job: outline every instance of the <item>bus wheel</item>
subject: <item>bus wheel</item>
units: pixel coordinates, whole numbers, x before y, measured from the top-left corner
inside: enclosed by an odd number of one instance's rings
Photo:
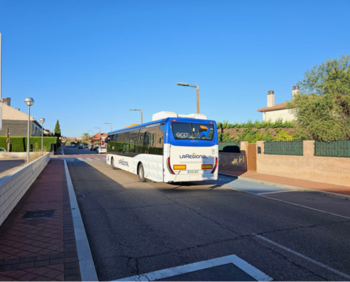
[[[115,167],[114,162],[114,158],[111,158],[111,165],[113,169],[113,170],[117,170],[117,167]]]
[[[138,174],[140,182],[145,182],[146,180],[144,176],[144,169],[142,164],[141,162],[138,168]]]

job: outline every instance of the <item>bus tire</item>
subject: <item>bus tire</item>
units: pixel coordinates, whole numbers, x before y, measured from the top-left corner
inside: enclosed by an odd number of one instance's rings
[[[138,167],[138,173],[139,181],[141,182],[145,182],[146,180],[144,176],[144,168],[141,162]]]
[[[115,167],[114,162],[114,158],[111,158],[111,165],[113,170],[117,170],[119,168]]]

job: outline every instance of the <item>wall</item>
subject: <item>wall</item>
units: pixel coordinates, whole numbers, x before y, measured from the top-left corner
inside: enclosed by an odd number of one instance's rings
[[[262,154],[257,154],[257,172],[260,173],[300,179],[346,186],[350,186],[350,158],[322,157],[314,156],[314,141],[303,141],[303,156],[264,155],[264,141],[258,141],[256,146],[260,146],[262,150]]]
[[[11,129],[10,130],[10,136],[27,136],[27,132],[28,120],[4,120],[3,118],[2,123],[2,128],[0,131],[0,136],[6,136],[7,128]],[[34,129],[33,126],[37,128],[37,132],[39,132],[40,133],[36,135],[41,137],[41,127],[38,127],[38,125],[31,121],[30,124],[30,133],[32,137]]]
[[[0,180],[0,225],[1,225],[26,192],[48,163],[50,159],[50,154],[46,153],[45,155],[25,165],[3,177]]]
[[[295,116],[293,115],[289,109],[285,109],[281,110],[278,110],[266,112],[263,113],[263,121],[267,121],[272,120],[270,121],[274,122],[277,120],[282,118],[284,122],[285,121],[290,121],[295,120]]]

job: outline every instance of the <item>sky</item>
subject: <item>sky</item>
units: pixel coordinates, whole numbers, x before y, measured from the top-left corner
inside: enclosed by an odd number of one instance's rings
[[[329,59],[337,58],[350,53],[350,23],[349,19],[350,1],[346,0],[283,1],[193,0],[110,0],[58,0],[0,0],[0,32],[2,36],[2,97],[12,97],[11,106],[27,111],[24,101],[25,97],[32,97],[36,102],[31,108],[31,115],[38,120],[43,116],[46,120],[44,126],[52,131],[58,119],[64,136],[78,137],[85,133],[109,132],[111,127],[104,122],[112,123],[114,131],[130,124],[140,123],[140,112],[129,111],[130,108],[143,109],[144,122],[151,121],[153,112],[172,111],[181,114],[196,113],[196,88],[177,86],[177,81],[199,85],[200,111],[210,119],[218,121],[241,122],[262,120],[262,114],[256,110],[266,106],[268,90],[275,90],[275,104],[291,100],[292,86],[302,79],[306,70]]]

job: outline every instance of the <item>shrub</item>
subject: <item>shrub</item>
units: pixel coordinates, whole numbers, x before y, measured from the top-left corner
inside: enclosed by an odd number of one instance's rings
[[[27,148],[27,137],[11,137],[10,139],[10,143],[12,146],[12,152],[26,152]],[[59,145],[59,141],[57,137],[43,137],[43,140],[44,150],[46,149],[47,152],[51,151],[51,144],[55,144],[55,150],[57,149]],[[30,137],[30,145],[32,145],[34,150],[35,147],[36,148],[41,151],[41,137],[35,136],[34,137]],[[0,147],[8,148],[7,147],[6,136],[1,136],[0,139]]]

